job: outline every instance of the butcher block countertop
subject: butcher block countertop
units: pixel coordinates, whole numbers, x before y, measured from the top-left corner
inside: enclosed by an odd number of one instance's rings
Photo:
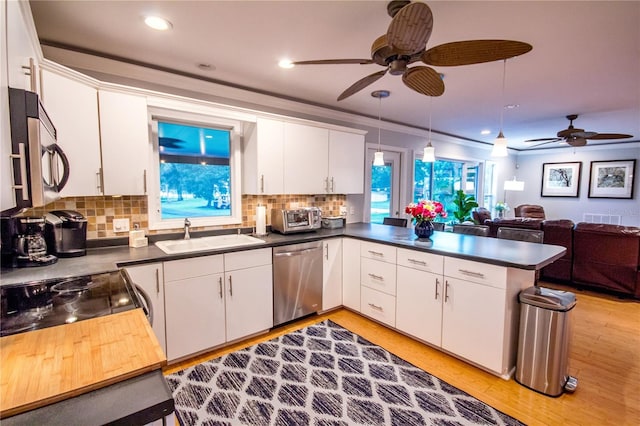
[[[4,337],[0,338],[0,419],[72,397],[161,368],[166,364],[166,358],[142,310],[136,309],[128,311],[73,323]]]

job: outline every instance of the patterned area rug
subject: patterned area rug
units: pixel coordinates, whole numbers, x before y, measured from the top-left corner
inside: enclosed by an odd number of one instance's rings
[[[166,376],[175,399],[176,413],[182,425],[314,425],[318,426],[345,425],[523,425],[519,421],[495,409],[336,324],[328,320],[311,326]]]

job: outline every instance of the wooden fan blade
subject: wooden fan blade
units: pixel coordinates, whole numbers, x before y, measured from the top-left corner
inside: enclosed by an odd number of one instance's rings
[[[347,64],[371,64],[375,62],[370,59],[327,59],[325,60],[316,60],[300,61],[292,62],[293,65],[314,65]]]
[[[552,142],[556,142],[562,140],[561,138],[540,138],[538,139],[534,139],[526,140],[523,142],[528,143],[545,142],[549,143]]]
[[[340,101],[358,92],[376,81],[382,77],[387,73],[387,69],[375,73],[365,77],[355,83],[344,91],[336,100]]]
[[[524,54],[532,50],[532,45],[523,42],[507,40],[469,40],[442,44],[429,49],[422,56],[422,61],[427,64],[435,66],[457,66],[475,64],[507,59]]]
[[[433,16],[430,8],[424,3],[411,3],[401,9],[393,18],[387,30],[387,40],[390,46],[401,55],[410,55],[425,48],[426,44],[430,37],[433,26]]]
[[[441,76],[433,68],[422,66],[418,66],[409,69],[403,74],[402,79],[405,85],[417,92],[429,96],[439,96],[443,94],[445,89]]]
[[[633,138],[633,135],[624,134],[608,133],[595,133],[595,135],[586,137],[586,139],[595,140],[620,139]]]
[[[570,137],[565,140],[570,146],[574,147],[578,147],[585,146],[587,143],[586,139],[581,137]]]

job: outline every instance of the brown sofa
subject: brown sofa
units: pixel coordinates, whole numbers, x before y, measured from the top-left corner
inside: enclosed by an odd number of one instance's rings
[[[573,234],[574,222],[570,220],[562,219],[558,220],[546,220],[542,222],[542,229],[544,233],[543,244],[557,245],[565,247],[567,250],[564,256],[542,269],[541,276],[544,279],[555,281],[570,282],[572,275],[573,249]]]
[[[523,229],[542,230],[542,225],[543,219],[538,219],[519,217],[513,218],[496,218],[492,220],[487,220],[482,224],[489,226],[489,236],[493,237],[497,237],[497,232],[500,227],[518,228]]]
[[[605,224],[579,223],[574,227],[572,280],[574,284],[604,289],[640,298],[640,228],[635,227]]]

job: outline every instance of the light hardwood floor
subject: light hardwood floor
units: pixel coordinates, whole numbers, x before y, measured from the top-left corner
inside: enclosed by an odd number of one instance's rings
[[[578,303],[571,313],[573,324],[573,336],[570,355],[570,374],[578,378],[578,387],[575,393],[554,398],[542,395],[518,384],[513,380],[506,381],[405,336],[348,310],[342,309],[298,321],[276,329],[267,334],[166,367],[166,375],[195,364],[274,337],[328,318],[348,329],[383,347],[391,352],[496,408],[530,425],[640,425],[640,302],[582,291],[543,282],[542,286],[568,290],[576,293]]]

